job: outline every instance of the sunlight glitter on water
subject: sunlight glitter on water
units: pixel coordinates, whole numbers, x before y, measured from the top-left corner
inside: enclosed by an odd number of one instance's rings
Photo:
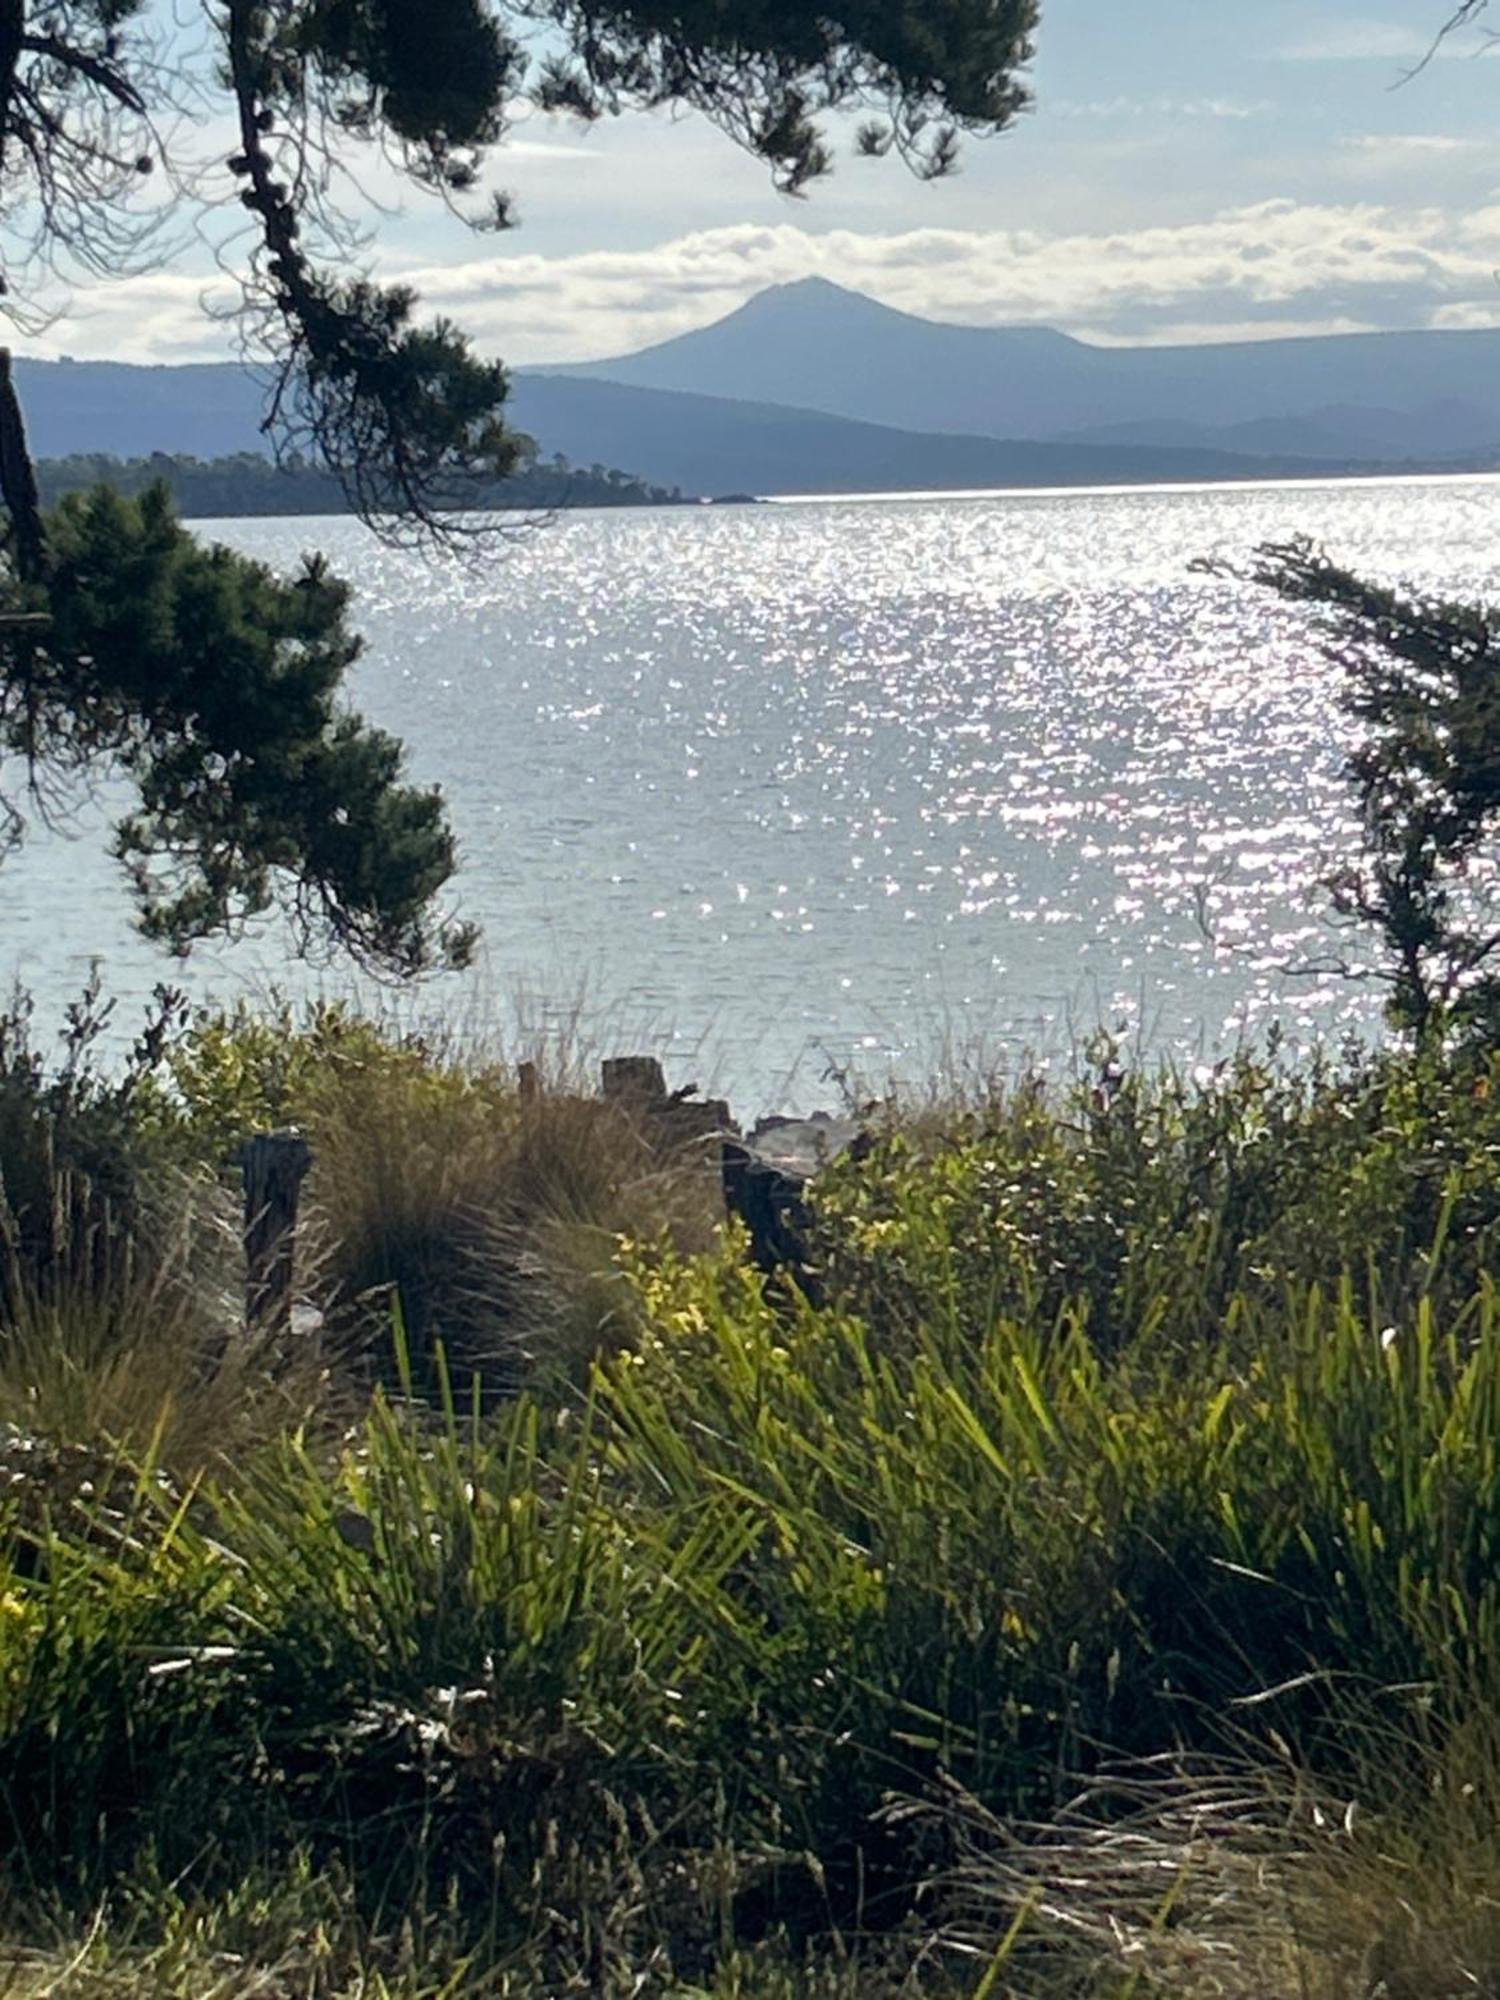
[[[1311,885],[1351,837],[1339,767],[1348,741],[1329,668],[1306,615],[1235,582],[1191,572],[1192,556],[1244,557],[1259,542],[1309,532],[1366,569],[1467,595],[1500,595],[1500,488],[1473,480],[669,510],[568,516],[506,545],[483,570],[386,551],[349,521],[217,523],[207,531],[282,566],[316,545],[357,585],[357,617],[371,640],[354,688],[369,716],[407,739],[414,775],[444,784],[463,845],[459,902],[487,931],[489,984],[502,1004],[515,981],[569,1004],[582,986],[661,1034],[677,1074],[703,1075],[705,1041],[724,1084],[743,1102],[815,1098],[824,1062],[920,1073],[940,1039],[1050,1048],[1104,1020],[1191,1054],[1279,1017],[1304,1036],[1372,1018],[1373,989],[1329,976],[1286,978],[1279,967],[1326,952]],[[97,836],[38,843],[3,875],[11,965],[53,1005],[100,951],[110,983],[134,1002],[163,968],[132,938]],[[194,980],[222,991],[267,980],[279,958],[270,936],[212,956]]]

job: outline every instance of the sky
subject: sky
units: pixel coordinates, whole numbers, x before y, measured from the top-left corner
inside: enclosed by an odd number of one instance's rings
[[[1356,329],[1500,326],[1500,45],[1478,25],[1448,39],[1422,67],[1453,0],[1045,0],[1030,81],[1036,104],[1009,133],[965,142],[957,175],[922,184],[894,160],[856,159],[844,131],[835,173],[798,200],[776,193],[766,169],[697,117],[637,116],[588,128],[523,113],[495,161],[494,182],[512,193],[522,226],[501,237],[473,235],[369,164],[366,263],[383,277],[413,281],[430,307],[459,319],[483,351],[519,364],[591,359],[629,350],[715,320],[766,285],[818,274],[928,318],[980,325],[1044,324],[1102,343],[1223,340]],[[20,344],[30,352],[154,361],[223,358],[229,334],[201,308],[222,294],[211,240],[181,233],[160,268],[105,286],[72,285],[53,326]]]

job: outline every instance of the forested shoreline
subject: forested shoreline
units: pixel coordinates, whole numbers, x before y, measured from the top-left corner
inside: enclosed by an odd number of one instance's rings
[[[103,487],[133,498],[157,483],[165,485],[184,518],[216,518],[344,514],[353,511],[349,495],[336,476],[294,454],[279,463],[264,454],[244,453],[204,460],[189,456],[157,453],[145,458],[122,459],[103,452],[40,460],[35,473],[42,504],[50,506],[65,495]],[[692,497],[602,466],[580,467],[556,457],[524,463],[506,477],[464,493],[465,508],[542,512],[588,507],[608,508],[686,504]]]

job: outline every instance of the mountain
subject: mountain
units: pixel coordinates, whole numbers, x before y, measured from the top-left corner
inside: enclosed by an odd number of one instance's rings
[[[1285,451],[1272,456],[1189,445],[1084,440],[1058,443],[915,432],[783,406],[642,388],[582,377],[522,373],[515,379],[510,410],[513,422],[538,440],[543,457],[559,451],[578,465],[611,465],[659,486],[695,493],[811,493],[1216,480],[1344,469],[1335,461]],[[247,371],[226,363],[143,368],[115,363],[20,360],[16,369],[32,450],[46,460],[103,452],[134,460],[155,454],[190,454],[205,460],[264,449],[261,390]]]
[[[1066,435],[1069,442],[1118,445],[1171,444],[1186,448],[1269,454],[1305,454],[1332,459],[1379,460],[1392,464],[1410,460],[1494,458],[1500,451],[1500,429],[1494,412],[1474,403],[1443,397],[1408,411],[1339,404],[1314,409],[1297,416],[1267,416],[1229,425],[1211,425],[1171,419],[1135,421],[1095,427]]]
[[[700,493],[801,494],[1006,487],[1122,484],[1252,478],[1346,469],[1337,463],[1284,453],[1273,457],[1219,450],[1108,443],[1055,443],[910,431],[779,405],[640,388],[607,381],[522,374],[514,384],[512,416],[523,429],[582,464],[596,458],[624,466],[650,482]]]
[[[622,357],[547,372],[555,377],[606,379],[638,387],[803,406],[829,414],[910,429],[1023,439],[1171,445],[1191,443],[1190,448],[1288,450],[1304,432],[1318,439],[1300,449],[1370,459],[1459,457],[1500,441],[1500,330],[1368,333],[1187,346],[1099,347],[1047,329],[965,327],[926,321],[816,278],[768,289],[708,327]],[[1273,445],[1233,442],[1235,426],[1279,425]],[[1391,450],[1392,425],[1402,430],[1398,449]]]
[[[543,449],[692,493],[792,493],[1209,480],[1388,467],[1491,464],[1500,458],[1500,331],[1391,333],[1163,348],[1100,348],[1048,329],[957,327],[927,321],[817,279],[768,289],[714,325],[613,361],[516,373],[510,413]],[[41,458],[108,452],[130,460],[159,452],[211,459],[264,449],[262,388],[245,368],[229,363],[149,367],[20,359],[15,366],[33,450]]]
[[[47,361],[20,357],[14,370],[31,450],[37,457],[58,458],[103,451],[125,458],[145,457],[154,453],[192,453],[205,459],[267,449],[260,429],[265,392],[247,369],[233,363],[145,366],[97,361]]]

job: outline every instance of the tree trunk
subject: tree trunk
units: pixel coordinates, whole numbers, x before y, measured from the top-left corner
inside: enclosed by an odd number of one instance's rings
[[[14,385],[11,357],[8,348],[0,348],[0,494],[11,520],[16,571],[23,584],[44,581],[47,569],[47,548],[35,471],[26,440],[23,418]]]

